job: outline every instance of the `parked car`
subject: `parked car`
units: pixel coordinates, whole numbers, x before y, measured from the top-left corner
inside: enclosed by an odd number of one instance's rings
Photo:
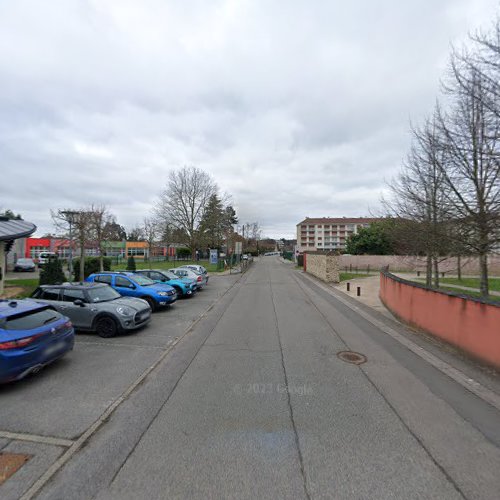
[[[94,331],[103,338],[113,337],[118,333],[137,329],[149,323],[151,319],[151,308],[145,300],[129,297],[123,297],[115,290],[105,283],[65,283],[61,285],[42,285],[33,292],[32,297],[38,301],[49,304],[57,310],[70,318],[74,326],[78,330]]]
[[[50,260],[59,258],[57,254],[53,252],[44,251],[39,253],[37,261],[39,267],[42,267]]]
[[[192,297],[197,289],[196,279],[187,278],[181,278],[174,273],[168,270],[139,270],[134,272],[148,277],[157,283],[166,283],[173,287],[177,292],[178,296],[183,297]]]
[[[189,268],[185,267],[179,267],[169,270],[179,277],[184,278],[188,278],[196,280],[197,286],[200,291],[208,282],[208,277],[193,270]]]
[[[19,258],[16,262],[14,267],[14,271],[16,272],[20,272],[24,271],[28,272],[35,271],[36,269],[36,265],[33,259],[29,258]]]
[[[172,305],[177,299],[177,294],[174,288],[167,284],[156,283],[148,277],[130,272],[104,272],[91,274],[85,281],[90,282],[96,282],[108,284],[116,290],[120,295],[143,299],[147,301],[152,311],[155,311],[158,307]]]
[[[208,281],[209,277],[207,269],[203,266],[201,265],[190,264],[181,266],[179,267],[183,268],[187,268],[192,270],[206,277],[206,284],[208,284]]]
[[[71,321],[48,305],[39,303],[30,299],[14,300],[8,300],[0,299],[0,383],[4,383],[22,379],[31,373],[35,373],[44,367],[60,358],[73,349],[74,343],[74,329]]]

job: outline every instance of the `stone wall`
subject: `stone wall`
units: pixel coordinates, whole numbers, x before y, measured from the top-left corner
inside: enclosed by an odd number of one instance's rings
[[[311,274],[328,283],[339,283],[339,261],[337,256],[333,255],[312,254],[308,253],[306,257],[305,269],[307,273]]]

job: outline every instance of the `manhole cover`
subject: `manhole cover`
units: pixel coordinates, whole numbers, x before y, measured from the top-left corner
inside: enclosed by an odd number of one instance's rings
[[[2,484],[11,476],[18,470],[30,459],[30,455],[7,453],[0,453],[0,485]]]
[[[366,362],[367,360],[366,356],[362,354],[356,352],[350,351],[342,351],[336,354],[342,360],[346,362],[358,365]]]

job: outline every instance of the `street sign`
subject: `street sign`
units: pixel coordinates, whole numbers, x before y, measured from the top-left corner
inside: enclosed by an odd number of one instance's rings
[[[218,262],[218,250],[216,249],[210,249],[210,264],[217,264]]]

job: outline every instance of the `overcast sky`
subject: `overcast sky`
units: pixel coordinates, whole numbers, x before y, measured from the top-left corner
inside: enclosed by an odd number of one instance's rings
[[[9,208],[40,227],[37,235],[53,230],[49,209],[86,206],[91,203],[106,203],[122,225],[130,229],[147,215],[170,171],[190,164],[210,172],[223,192],[231,194],[240,222],[259,221],[269,237],[293,237],[296,224],[306,216],[361,216],[379,212],[379,200],[386,181],[396,173],[409,146],[409,121],[422,119],[433,107],[451,46],[465,40],[468,32],[490,25],[497,12],[498,0],[310,0],[255,0],[239,1],[179,0],[0,0],[0,211]]]

